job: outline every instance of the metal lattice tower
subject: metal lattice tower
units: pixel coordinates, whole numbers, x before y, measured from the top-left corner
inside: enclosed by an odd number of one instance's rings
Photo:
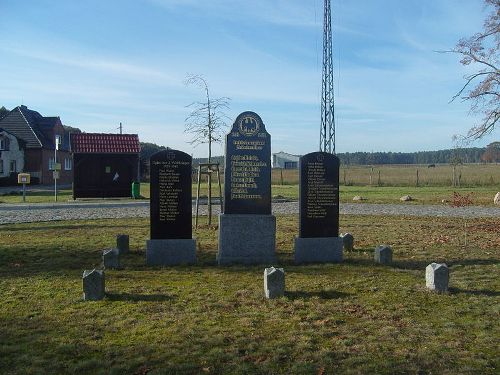
[[[323,58],[322,81],[321,114],[320,145],[320,151],[331,153],[335,154],[335,129],[334,106],[334,78],[333,63],[332,40],[331,9],[330,0],[324,0],[324,21],[323,44]]]

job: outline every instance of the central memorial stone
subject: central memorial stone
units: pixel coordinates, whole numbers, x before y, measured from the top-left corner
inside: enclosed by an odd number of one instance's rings
[[[169,149],[154,154],[150,159],[150,217],[151,239],[147,241],[146,260],[147,265],[166,265],[191,264],[196,262],[196,242],[192,237],[192,192],[191,187],[192,165],[192,159],[190,155],[180,151]]]
[[[341,262],[343,257],[343,239],[338,237],[339,231],[339,159],[334,155],[323,152],[313,152],[300,157],[299,166],[299,235],[295,240],[295,263],[320,262]]]
[[[246,264],[273,263],[275,258],[276,219],[271,213],[271,140],[259,115],[253,112],[246,111],[237,117],[230,132],[226,137],[224,188],[224,211],[219,217],[219,246],[217,258],[219,264],[241,263]]]

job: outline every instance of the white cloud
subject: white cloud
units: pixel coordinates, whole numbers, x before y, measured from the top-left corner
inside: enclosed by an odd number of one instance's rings
[[[0,46],[0,50],[4,50],[4,53],[15,54],[21,57],[69,67],[98,71],[117,76],[125,79],[146,80],[153,82],[160,82],[164,84],[168,84],[179,85],[178,80],[167,74],[159,70],[145,66],[127,63],[116,59],[111,59],[89,54],[84,51],[74,51],[73,53],[49,52],[45,49],[36,49],[32,48],[26,49],[16,47]]]

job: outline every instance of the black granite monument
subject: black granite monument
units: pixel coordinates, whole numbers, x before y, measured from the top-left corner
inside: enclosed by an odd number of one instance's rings
[[[343,242],[339,236],[339,159],[334,155],[323,152],[313,152],[301,157],[299,164],[299,236],[295,240],[295,263],[318,262],[342,262],[342,254]]]
[[[224,212],[219,218],[219,249],[217,257],[219,264],[241,263],[246,264],[271,263],[275,261],[275,247],[276,219],[271,213],[271,137],[267,132],[260,116],[253,112],[243,112],[236,119],[230,132],[226,137],[224,203]]]
[[[147,264],[154,265],[171,265],[196,262],[196,244],[192,236],[192,192],[191,188],[192,160],[191,156],[181,151],[169,149],[155,154],[150,158],[150,174],[151,178],[150,191],[150,218],[151,240],[147,241]]]
[[[224,178],[225,186],[225,197],[224,214],[254,214],[271,215],[271,171],[270,160],[271,156],[270,137],[265,128],[260,117],[252,112],[243,112],[236,120],[231,131],[226,137],[226,153],[225,174]]]
[[[299,214],[300,219],[299,224],[299,236],[303,238],[326,237],[338,237],[339,223],[339,159],[332,154],[320,152],[315,152],[303,156],[300,160],[300,170],[299,199],[300,203]]]
[[[191,239],[192,235],[192,212],[191,207],[192,203],[191,176],[191,170],[192,160],[191,156],[183,152],[168,149],[170,150],[161,151],[153,155],[150,160],[150,213],[151,239]]]

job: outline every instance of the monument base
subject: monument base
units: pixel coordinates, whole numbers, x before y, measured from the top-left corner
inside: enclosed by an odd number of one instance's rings
[[[276,236],[276,217],[272,215],[242,214],[223,214],[219,216],[219,247],[217,257],[217,261],[219,265],[235,264],[266,264],[270,265],[276,262],[275,248]]]
[[[304,263],[333,263],[342,262],[343,258],[343,239],[340,237],[325,237],[307,238],[295,237],[295,264]]]
[[[163,265],[168,266],[186,264],[196,264],[196,239],[153,239],[147,241],[146,252],[146,265]]]

